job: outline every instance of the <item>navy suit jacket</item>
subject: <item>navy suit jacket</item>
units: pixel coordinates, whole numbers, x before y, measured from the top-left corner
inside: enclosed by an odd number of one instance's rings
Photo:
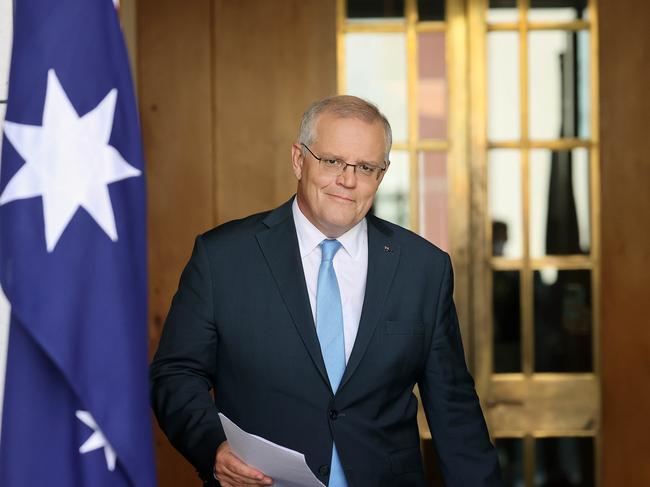
[[[323,482],[327,484],[333,441],[335,441],[350,487],[425,486],[416,418],[417,401],[411,390],[418,383],[446,486],[502,486],[497,458],[489,437],[471,376],[466,367],[456,312],[452,299],[453,279],[449,256],[416,234],[373,216],[368,216],[368,272],[364,303],[356,341],[337,393],[333,394],[322,357],[308,297],[290,201],[275,210],[227,223],[197,237],[192,255],[182,275],[166,321],[159,348],[151,366],[152,403],[159,423],[174,446],[194,465],[206,485],[213,483],[212,471],[217,447],[226,438],[217,415],[219,410],[247,431],[305,454],[308,465]]]

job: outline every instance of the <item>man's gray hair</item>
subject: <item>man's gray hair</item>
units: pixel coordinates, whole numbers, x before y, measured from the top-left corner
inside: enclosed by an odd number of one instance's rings
[[[381,122],[383,126],[385,135],[385,152],[384,157],[387,162],[392,144],[392,132],[391,127],[387,119],[375,105],[361,98],[347,95],[338,95],[325,98],[312,104],[303,115],[300,125],[300,129],[298,143],[310,146],[314,142],[316,137],[315,130],[316,123],[320,115],[327,113],[342,118],[355,118],[371,124],[377,121]],[[306,149],[301,148],[304,154]]]

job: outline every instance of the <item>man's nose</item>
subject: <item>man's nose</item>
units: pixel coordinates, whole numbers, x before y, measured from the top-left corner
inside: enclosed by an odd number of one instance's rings
[[[351,165],[346,165],[341,174],[338,176],[337,181],[340,184],[346,187],[356,187],[357,178],[355,169],[355,166]]]

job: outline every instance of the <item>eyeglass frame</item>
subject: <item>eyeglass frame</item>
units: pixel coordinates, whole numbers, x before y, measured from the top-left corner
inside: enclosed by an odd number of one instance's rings
[[[353,171],[356,175],[357,166],[362,165],[370,166],[379,170],[377,173],[376,180],[378,180],[382,172],[385,172],[390,164],[390,161],[383,161],[386,167],[382,167],[375,164],[364,162],[356,164],[352,164],[340,159],[334,159],[316,156],[307,145],[301,142],[300,145],[304,147],[320,164],[324,161],[333,161],[344,164],[337,176],[339,176],[344,173],[348,166],[353,167]]]

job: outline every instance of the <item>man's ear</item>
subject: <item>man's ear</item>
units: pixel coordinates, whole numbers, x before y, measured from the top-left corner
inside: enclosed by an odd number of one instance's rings
[[[294,142],[291,149],[292,161],[292,168],[294,173],[296,177],[300,182],[302,173],[302,168],[304,161],[304,157],[302,153],[301,146]]]

